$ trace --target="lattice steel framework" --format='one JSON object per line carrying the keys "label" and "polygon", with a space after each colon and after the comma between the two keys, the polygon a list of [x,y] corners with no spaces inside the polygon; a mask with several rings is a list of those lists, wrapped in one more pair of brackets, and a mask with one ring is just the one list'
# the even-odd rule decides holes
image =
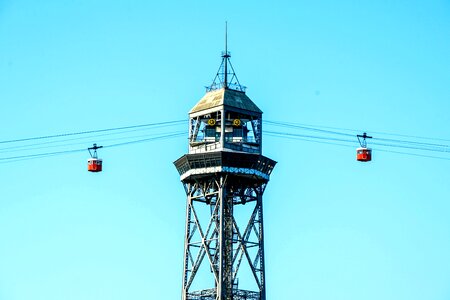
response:
{"label": "lattice steel framework", "polygon": [[[174,162],[181,176],[187,198],[184,262],[183,285],[183,300],[192,300],[196,299],[209,300],[216,300],[265,299],[264,233],[263,224],[263,207],[262,196],[275,163],[274,161],[261,155],[231,152],[215,152],[202,154],[188,154]],[[214,286],[197,290],[192,289],[193,283],[202,264],[208,265]],[[247,265],[255,289],[251,290],[239,289],[239,279],[240,271],[243,265]],[[235,209],[244,205],[249,213],[245,221],[241,218],[239,223],[234,213]],[[209,214],[201,216],[197,211],[209,207]],[[199,280],[212,282],[203,277]]]}

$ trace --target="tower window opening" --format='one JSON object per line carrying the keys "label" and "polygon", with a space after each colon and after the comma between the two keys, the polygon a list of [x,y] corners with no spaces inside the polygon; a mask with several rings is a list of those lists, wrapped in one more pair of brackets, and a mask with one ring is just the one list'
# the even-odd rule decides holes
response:
{"label": "tower window opening", "polygon": [[233,138],[242,138],[243,136],[243,131],[242,127],[240,128],[234,128],[233,133]]}
{"label": "tower window opening", "polygon": [[205,129],[205,137],[206,139],[211,138],[216,136],[216,128],[212,126],[207,126]]}

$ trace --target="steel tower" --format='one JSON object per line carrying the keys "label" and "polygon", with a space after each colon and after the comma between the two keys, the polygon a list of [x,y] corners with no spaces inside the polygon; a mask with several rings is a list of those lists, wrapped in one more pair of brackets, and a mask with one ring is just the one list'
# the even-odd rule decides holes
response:
{"label": "steel tower", "polygon": [[221,65],[212,84],[208,87],[205,96],[189,111],[189,153],[178,159],[174,163],[180,175],[187,197],[182,300],[215,300],[266,299],[264,252],[263,207],[262,196],[276,162],[262,155],[262,112],[245,93],[245,87],[240,85],[230,61],[230,54],[225,46]]}

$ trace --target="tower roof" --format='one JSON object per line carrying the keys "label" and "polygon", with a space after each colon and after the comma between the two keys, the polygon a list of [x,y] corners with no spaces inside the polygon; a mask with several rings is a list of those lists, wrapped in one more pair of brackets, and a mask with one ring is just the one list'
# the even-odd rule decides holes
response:
{"label": "tower roof", "polygon": [[207,92],[199,102],[190,110],[190,114],[221,106],[225,106],[239,109],[260,114],[262,114],[262,112],[250,98],[243,91],[239,91],[226,88],[219,89]]}
{"label": "tower roof", "polygon": [[226,25],[225,36],[225,50],[222,54],[222,61],[218,71],[211,85],[206,88],[207,92],[199,102],[193,107],[189,113],[192,114],[203,111],[222,106],[242,110],[259,115],[263,113],[250,98],[245,93],[246,88],[240,84],[230,60],[231,56],[227,49],[227,27]]}

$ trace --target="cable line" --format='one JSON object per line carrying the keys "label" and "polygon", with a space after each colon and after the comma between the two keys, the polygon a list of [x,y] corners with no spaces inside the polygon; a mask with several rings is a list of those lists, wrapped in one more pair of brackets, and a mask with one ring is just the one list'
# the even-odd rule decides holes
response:
{"label": "cable line", "polygon": [[[89,143],[97,142],[102,142],[122,140],[127,139],[147,137],[158,134],[156,133],[133,136],[118,137],[106,139],[97,139],[93,140],[94,138],[104,136],[109,136],[112,134],[104,134],[79,138],[69,139],[62,141],[53,141],[49,142],[26,145],[14,147],[4,148],[2,149],[10,149],[8,150],[4,150],[0,149],[0,153],[14,152],[35,150],[42,149],[62,147],[67,146],[71,146]],[[61,145],[49,145],[49,144],[65,142],[66,141],[81,140],[79,139],[85,140],[89,140],[89,142],[85,141],[81,141],[73,143],[68,143]],[[165,134],[180,133],[185,133],[185,131],[178,131],[174,132],[170,132]],[[39,146],[41,145],[47,145],[45,146]],[[163,133],[158,133],[161,134]]]}
{"label": "cable line", "polygon": [[263,131],[264,133],[268,133],[273,135],[284,136],[296,137],[305,138],[316,139],[327,140],[331,140],[335,141],[351,143],[355,143],[355,141],[354,140],[350,140],[334,138],[322,136],[305,135],[301,134],[293,133],[282,132],[270,131]]}
{"label": "cable line", "polygon": [[[375,137],[372,139],[377,140],[393,143],[395,144],[386,144],[378,143],[374,142],[373,144],[384,145],[382,146],[403,147],[413,149],[429,151],[450,152],[450,145],[423,142],[407,140],[389,139],[385,138]],[[339,132],[319,129],[308,126],[292,123],[282,122],[266,121],[267,124],[278,126],[292,128],[297,129],[301,129],[318,132],[325,134],[344,136],[351,137],[355,136],[350,134]],[[422,139],[437,140],[441,140],[445,141],[445,139],[439,139],[420,137]],[[319,138],[319,137],[303,136],[310,138]],[[293,134],[291,133],[278,133],[281,134]],[[322,139],[326,139],[326,137],[320,137]],[[333,137],[328,139],[333,140]]]}
{"label": "cable line", "polygon": [[139,143],[156,140],[162,139],[166,139],[181,136],[186,134],[185,130],[184,132],[180,132],[166,135],[162,136],[153,137],[144,139],[137,140],[126,142],[114,144],[102,147],[105,148],[109,148],[114,147],[127,145]]}
{"label": "cable line", "polygon": [[282,135],[270,132],[264,132],[268,135],[266,136],[271,136],[273,137],[289,139],[294,140],[299,140],[317,143],[324,144],[341,146],[349,148],[354,148],[354,146],[332,142],[328,142],[321,140],[315,140],[302,137],[300,136],[302,135]]}
{"label": "cable line", "polygon": [[299,125],[300,124],[281,122],[269,121],[265,121],[265,123],[285,127],[295,128],[308,130],[318,132],[324,133],[328,133],[345,136],[354,137],[354,135],[350,134],[333,131],[320,129],[309,126]]}
{"label": "cable line", "polygon": [[0,161],[4,161],[11,160],[26,158],[38,158],[44,156],[51,156],[56,155],[73,153],[77,152],[86,151],[86,149],[84,148],[82,149],[78,149],[62,151],[52,152],[46,153],[32,154],[19,156],[7,157],[0,158]]}
{"label": "cable line", "polygon": [[[0,157],[0,164],[3,163],[12,162],[21,160],[39,158],[58,155],[67,154],[86,151],[86,148],[81,149],[76,149],[60,151],[25,155],[8,157]],[[184,132],[178,132],[142,139],[134,140],[126,142],[107,145],[103,146],[103,148],[108,148],[121,146],[151,141],[156,140],[173,138],[179,136],[187,134],[183,131]]]}
{"label": "cable line", "polygon": [[[301,135],[289,134],[291,135],[281,134],[280,134],[276,132],[268,132],[266,131],[267,136],[273,136],[271,137],[290,139],[297,140],[301,140],[310,142],[340,146],[345,147],[354,148],[353,146],[349,145],[331,142],[327,142],[322,140],[314,140],[306,138],[305,138]],[[372,148],[375,150],[381,152],[385,152],[413,156],[429,158],[445,160],[450,160],[450,158],[443,157],[439,156],[435,156],[408,152],[394,151],[376,147],[377,148]],[[378,145],[381,146],[386,146],[384,145]]]}
{"label": "cable line", "polygon": [[391,142],[400,143],[413,144],[427,146],[442,147],[446,148],[450,147],[448,145],[431,143],[418,142],[414,141],[402,140],[388,139],[384,138],[380,138],[374,137],[374,140],[377,140]]}
{"label": "cable line", "polygon": [[381,146],[399,148],[405,148],[409,149],[425,151],[442,152],[446,153],[450,152],[448,149],[442,148],[437,148],[439,147],[434,148],[416,147],[408,145],[400,145],[381,143],[374,142],[371,144]]}
{"label": "cable line", "polygon": [[[364,130],[359,130],[344,128],[333,127],[325,126],[315,125],[300,123],[273,121],[266,120],[262,122],[264,123],[271,124],[275,125],[292,126],[299,128],[304,128],[317,129],[324,128],[344,131],[348,131],[358,133]],[[377,131],[370,131],[373,134],[377,134],[394,136],[414,138],[426,140],[430,140],[443,141],[450,142],[450,139],[437,138],[433,137],[428,137],[413,135],[409,135],[392,133]],[[334,133],[339,134],[343,134],[338,132],[332,131],[324,130],[324,132]],[[365,131],[369,132],[369,130]]]}
{"label": "cable line", "polygon": [[[72,153],[86,150],[86,148],[80,149],[66,149],[84,144],[112,142],[108,145],[102,145],[106,148],[178,137],[187,134],[185,130],[181,131],[168,131],[166,127],[184,125],[187,120],[175,120],[170,121],[119,127],[73,132],[0,141],[0,145],[7,146],[0,149],[0,153],[28,151],[28,154],[0,157],[0,163],[10,162]],[[356,135],[347,132],[362,132],[351,129],[311,125],[297,123],[267,120],[262,123],[270,127],[284,130],[267,130],[265,125],[262,133],[269,136],[319,143],[351,147],[357,143]],[[379,136],[374,136],[371,145],[377,146],[377,151],[381,151],[432,158],[447,159],[423,154],[393,151],[388,149],[397,148],[408,149],[414,151],[427,151],[439,153],[450,153],[450,144],[426,142],[422,140],[446,141],[450,140],[434,138],[378,132]],[[386,138],[382,135],[409,137],[409,139]],[[33,151],[54,148],[54,151],[39,153]],[[142,132],[142,134],[130,134],[136,132]],[[378,133],[374,131],[369,133]]]}
{"label": "cable line", "polygon": [[0,144],[4,144],[11,143],[28,141],[55,138],[70,136],[78,135],[82,135],[94,133],[113,131],[123,130],[137,128],[166,125],[177,123],[186,122],[186,120],[176,120],[174,121],[170,121],[155,123],[136,125],[121,127],[103,129],[86,131],[66,133],[52,135],[33,137],[18,139],[12,140],[0,141]]}

